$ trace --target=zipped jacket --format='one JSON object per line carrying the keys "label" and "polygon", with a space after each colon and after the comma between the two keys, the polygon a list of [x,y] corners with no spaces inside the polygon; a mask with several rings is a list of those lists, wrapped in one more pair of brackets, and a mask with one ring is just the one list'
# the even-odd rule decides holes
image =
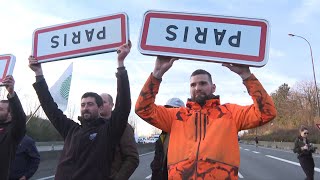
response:
{"label": "zipped jacket", "polygon": [[134,136],[134,130],[128,122],[127,125],[120,140],[120,142],[115,151],[113,162],[112,161],[111,174],[110,179],[115,180],[128,180],[130,177],[134,172],[138,166],[139,164],[139,155],[136,143]]}
{"label": "zipped jacket", "polygon": [[[312,157],[312,153],[316,152],[315,151],[315,149],[311,147],[308,139],[306,139],[306,143],[304,142],[302,137],[300,136],[299,136],[295,139],[293,152],[298,154],[298,158],[305,157]],[[306,145],[307,144],[309,148],[304,150],[300,149]]]}
{"label": "zipped jacket", "polygon": [[138,115],[147,122],[164,131],[170,133],[170,138],[168,152],[168,176],[169,180],[186,179],[238,179],[238,173],[240,158],[239,147],[237,137],[239,131],[257,127],[262,125],[274,119],[276,115],[276,110],[273,102],[256,77],[252,75],[243,82],[247,89],[254,103],[252,105],[244,106],[233,104],[221,104],[218,96],[212,96],[202,107],[197,103],[189,100],[186,107],[174,108],[167,108],[154,104],[155,98],[158,93],[160,81],[151,74],[144,86],[136,103],[135,110]]}
{"label": "zipped jacket", "polygon": [[129,83],[127,73],[124,67],[119,69],[116,75],[117,79],[117,95],[115,108],[112,112],[111,119],[107,121],[101,118],[89,121],[82,121],[81,125],[66,117],[54,101],[49,91],[47,84],[43,77],[37,75],[37,81],[33,85],[35,89],[42,107],[48,118],[64,139],[64,145],[58,164],[55,176],[55,180],[87,180],[91,179],[98,180],[104,180],[109,179],[115,146],[120,143],[119,142],[123,132],[126,127],[128,118],[130,112],[131,104]]}

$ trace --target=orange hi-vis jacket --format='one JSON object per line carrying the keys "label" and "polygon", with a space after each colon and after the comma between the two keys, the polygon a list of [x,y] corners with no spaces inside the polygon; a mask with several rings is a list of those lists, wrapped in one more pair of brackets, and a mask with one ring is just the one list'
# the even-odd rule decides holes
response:
{"label": "orange hi-vis jacket", "polygon": [[202,108],[198,103],[189,101],[186,108],[167,108],[154,104],[156,95],[159,89],[160,81],[151,74],[143,88],[136,103],[135,110],[138,115],[147,122],[164,131],[170,133],[170,138],[168,152],[168,174],[170,180],[187,179],[185,180],[212,179],[238,179],[238,173],[240,158],[238,139],[238,131],[253,128],[260,126],[274,119],[276,115],[276,110],[273,102],[271,98],[254,75],[243,81],[247,89],[253,100],[254,104],[247,106],[242,106],[234,104],[225,104],[221,105],[218,98],[209,99]]}

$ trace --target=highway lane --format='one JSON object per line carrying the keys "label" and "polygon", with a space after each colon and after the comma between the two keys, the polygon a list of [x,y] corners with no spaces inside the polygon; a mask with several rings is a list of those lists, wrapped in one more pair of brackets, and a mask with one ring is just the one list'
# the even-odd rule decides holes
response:
{"label": "highway lane", "polygon": [[[304,172],[300,166],[296,155],[291,151],[287,151],[275,149],[260,147],[256,147],[252,145],[247,145],[241,144],[240,147],[241,156],[240,167],[240,171],[244,179],[249,180],[278,180],[284,179],[297,180],[301,180],[305,178]],[[320,168],[319,170],[320,163],[320,159],[318,155],[315,155],[314,157],[316,168],[315,175],[315,179],[320,179]]]}
{"label": "highway lane", "polygon": [[152,152],[139,155],[140,161],[139,165],[135,172],[134,173],[130,178],[130,180],[138,180],[151,179],[151,174],[150,163],[152,162],[154,155],[154,151]]}
{"label": "highway lane", "polygon": [[[296,180],[301,180],[305,178],[305,176],[300,166],[296,155],[292,151],[288,151],[268,148],[261,147],[257,147],[250,145],[240,144],[240,153],[241,155],[239,180],[281,180],[285,179]],[[154,156],[154,152],[147,153],[140,153],[140,163],[138,167],[134,173],[129,180],[142,180],[151,178],[151,173],[150,164]],[[315,171],[315,179],[320,179],[320,156],[315,154],[314,158],[316,166]],[[44,174],[41,174],[42,169],[37,173],[41,175],[33,178],[34,179],[39,179],[44,180],[49,179],[53,179],[52,175],[53,175],[54,170],[51,171]],[[54,169],[55,165],[52,159],[47,165]],[[45,169],[48,171],[51,168],[49,167]]]}

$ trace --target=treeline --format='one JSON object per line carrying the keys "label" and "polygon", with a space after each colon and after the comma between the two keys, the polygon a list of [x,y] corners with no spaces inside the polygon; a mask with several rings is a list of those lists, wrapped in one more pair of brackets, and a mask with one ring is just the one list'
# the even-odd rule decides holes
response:
{"label": "treeline", "polygon": [[311,82],[301,82],[296,84],[292,87],[285,83],[280,86],[274,93],[271,93],[271,97],[272,97],[278,112],[277,117],[273,121],[268,123],[261,127],[254,129],[249,130],[243,138],[248,139],[253,139],[257,135],[261,140],[274,141],[293,141],[299,133],[299,129],[302,125],[309,127],[309,139],[314,143],[320,143],[320,130],[316,127],[316,123],[320,123],[319,110],[317,104],[317,95],[314,84]]}
{"label": "treeline", "polygon": [[[63,141],[62,137],[51,123],[49,120],[34,116],[31,119],[27,124],[27,134],[31,137],[36,141],[39,142],[58,141]],[[134,130],[136,130],[136,127],[137,121],[136,117],[130,116],[129,118],[129,122]],[[28,116],[27,120],[29,118]]]}
{"label": "treeline", "polygon": [[32,117],[30,121],[28,122],[27,127],[27,134],[34,139],[34,140],[38,142],[57,141],[63,141],[62,137],[61,136],[54,127],[49,120],[44,119],[37,117]]}

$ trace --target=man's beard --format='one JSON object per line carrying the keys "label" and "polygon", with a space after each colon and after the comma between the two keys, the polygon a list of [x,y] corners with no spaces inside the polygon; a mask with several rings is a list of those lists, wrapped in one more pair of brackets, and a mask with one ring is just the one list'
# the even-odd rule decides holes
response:
{"label": "man's beard", "polygon": [[1,116],[0,117],[0,123],[3,123],[7,121],[9,119],[7,117]]}
{"label": "man's beard", "polygon": [[95,115],[93,113],[88,111],[84,111],[81,115],[83,120],[93,120],[97,118],[97,116],[93,116]]}
{"label": "man's beard", "polygon": [[201,107],[205,105],[207,99],[208,101],[209,97],[209,96],[204,94],[200,94],[202,95],[199,95],[193,98],[193,101],[199,104]]}

